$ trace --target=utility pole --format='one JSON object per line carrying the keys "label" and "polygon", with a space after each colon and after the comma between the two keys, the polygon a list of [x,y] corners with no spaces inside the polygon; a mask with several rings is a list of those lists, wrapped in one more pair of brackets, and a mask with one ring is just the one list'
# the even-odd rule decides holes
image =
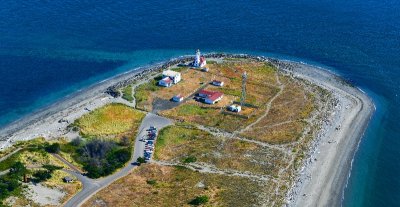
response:
{"label": "utility pole", "polygon": [[245,103],[246,95],[246,84],[248,76],[246,72],[246,70],[242,75],[242,94],[240,102],[241,107],[243,107],[244,103]]}

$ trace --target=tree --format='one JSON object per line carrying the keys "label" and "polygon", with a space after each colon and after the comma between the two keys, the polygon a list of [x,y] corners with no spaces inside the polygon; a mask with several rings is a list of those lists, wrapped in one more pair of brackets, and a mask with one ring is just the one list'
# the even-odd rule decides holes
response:
{"label": "tree", "polygon": [[50,171],[46,170],[38,170],[40,171],[36,171],[33,175],[35,177],[35,181],[38,182],[46,181],[47,180],[51,178],[52,176]]}
{"label": "tree", "polygon": [[131,142],[129,138],[130,137],[124,136],[120,139],[120,145],[125,146],[129,146]]}
{"label": "tree", "polygon": [[15,176],[19,177],[25,175],[27,172],[27,170],[24,164],[23,163],[18,161],[18,162],[15,163],[11,166],[10,171],[13,176]]}
{"label": "tree", "polygon": [[45,150],[50,153],[58,153],[60,150],[60,144],[58,143],[54,143],[45,147]]}
{"label": "tree", "polygon": [[82,142],[82,138],[78,137],[77,137],[75,138],[71,141],[71,144],[74,146],[80,146]]}

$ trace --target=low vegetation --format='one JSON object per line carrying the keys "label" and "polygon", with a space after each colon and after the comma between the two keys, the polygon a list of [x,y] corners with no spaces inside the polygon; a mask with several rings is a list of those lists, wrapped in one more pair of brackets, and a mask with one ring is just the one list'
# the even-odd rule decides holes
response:
{"label": "low vegetation", "polygon": [[102,190],[83,205],[92,207],[101,206],[103,202],[110,206],[186,206],[195,205],[220,206],[249,206],[249,204],[256,206],[262,205],[258,199],[259,196],[263,196],[270,186],[249,179],[235,176],[230,176],[215,174],[204,174],[187,169],[183,167],[169,167],[152,164],[144,164],[126,177],[115,182],[106,188]]}
{"label": "low vegetation", "polygon": [[110,104],[100,108],[96,109],[75,121],[74,125],[79,127],[81,134],[86,137],[97,136],[101,136],[118,135],[129,131],[133,131],[137,129],[145,115],[141,112],[122,104]]}
{"label": "low vegetation", "polygon": [[132,85],[130,85],[128,86],[124,88],[123,87],[122,94],[122,98],[130,102],[132,102],[134,100],[132,92]]}
{"label": "low vegetation", "polygon": [[155,151],[155,159],[182,164],[186,164],[198,162],[213,166],[219,169],[236,171],[241,172],[249,172],[255,175],[259,175],[278,176],[279,170],[289,164],[289,160],[282,151],[265,147],[252,143],[236,139],[231,139],[223,137],[216,137],[205,131],[200,130],[190,125],[180,125],[176,126],[170,126],[161,130],[158,139]]}
{"label": "low vegetation", "polygon": [[151,95],[151,93],[159,90],[160,88],[161,87],[157,86],[158,80],[160,80],[160,77],[157,77],[153,79],[146,83],[144,83],[135,88],[135,92],[134,95],[136,102],[136,107],[140,109],[150,111],[151,109],[151,103],[152,105],[153,98]]}

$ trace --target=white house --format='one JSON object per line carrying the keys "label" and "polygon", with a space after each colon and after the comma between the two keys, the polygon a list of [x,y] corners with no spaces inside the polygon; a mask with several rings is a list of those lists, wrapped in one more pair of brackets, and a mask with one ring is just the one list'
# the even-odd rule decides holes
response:
{"label": "white house", "polygon": [[160,80],[158,84],[161,86],[168,87],[172,86],[172,84],[175,84],[181,81],[181,74],[178,72],[177,72],[170,70],[165,70],[162,75],[162,79]]}
{"label": "white house", "polygon": [[205,103],[210,104],[214,104],[222,99],[223,95],[223,93],[214,91],[202,90],[200,90],[198,94],[199,97],[203,98]]}
{"label": "white house", "polygon": [[162,78],[168,77],[172,80],[174,84],[179,83],[177,82],[181,81],[181,73],[170,70],[165,70],[167,71],[164,71],[162,75],[164,77]]}

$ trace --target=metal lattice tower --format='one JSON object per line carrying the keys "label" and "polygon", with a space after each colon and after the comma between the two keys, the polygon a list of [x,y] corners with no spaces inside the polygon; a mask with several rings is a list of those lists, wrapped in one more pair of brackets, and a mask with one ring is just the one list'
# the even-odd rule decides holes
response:
{"label": "metal lattice tower", "polygon": [[245,104],[246,94],[246,84],[248,76],[246,72],[245,71],[242,75],[242,94],[240,102],[240,104],[243,108],[244,102]]}

